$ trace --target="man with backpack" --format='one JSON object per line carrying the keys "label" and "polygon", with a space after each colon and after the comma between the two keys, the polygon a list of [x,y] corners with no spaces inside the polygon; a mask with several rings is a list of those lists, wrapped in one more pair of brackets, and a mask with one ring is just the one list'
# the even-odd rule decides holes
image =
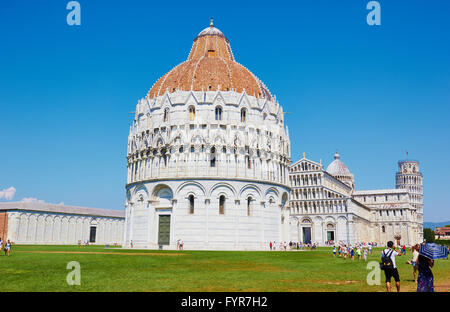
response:
{"label": "man with backpack", "polygon": [[381,257],[382,262],[380,264],[380,268],[385,271],[386,283],[386,288],[389,293],[391,290],[391,286],[390,284],[392,276],[396,283],[397,292],[401,291],[400,290],[400,280],[398,271],[396,266],[395,257],[403,255],[402,253],[396,250],[392,241],[387,242],[387,249],[383,250]]}

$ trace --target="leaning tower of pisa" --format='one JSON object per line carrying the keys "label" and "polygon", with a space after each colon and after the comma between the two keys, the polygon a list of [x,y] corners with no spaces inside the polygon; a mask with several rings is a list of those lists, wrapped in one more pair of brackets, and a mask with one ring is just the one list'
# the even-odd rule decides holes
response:
{"label": "leaning tower of pisa", "polygon": [[405,189],[409,191],[410,195],[410,202],[412,206],[416,209],[418,228],[418,236],[419,242],[423,240],[423,180],[422,174],[419,170],[419,162],[412,160],[403,160],[398,162],[398,171],[396,174],[396,189]]}

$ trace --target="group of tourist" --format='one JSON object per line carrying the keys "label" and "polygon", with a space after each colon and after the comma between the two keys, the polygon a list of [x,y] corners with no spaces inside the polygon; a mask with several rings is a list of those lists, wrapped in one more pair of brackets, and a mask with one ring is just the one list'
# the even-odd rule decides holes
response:
{"label": "group of tourist", "polygon": [[372,243],[357,243],[354,247],[350,244],[348,245],[341,242],[337,246],[333,246],[333,257],[336,257],[337,254],[339,258],[343,258],[345,260],[348,258],[352,260],[352,262],[355,258],[355,256],[357,256],[359,260],[364,259],[364,261],[368,261],[367,260],[368,255],[372,255],[373,245]]}
{"label": "group of tourist", "polygon": [[317,244],[315,243],[306,243],[296,242],[290,241],[289,243],[285,242],[280,242],[278,245],[275,241],[271,242],[270,240],[269,245],[270,250],[277,250],[277,244],[278,246],[278,250],[282,250],[287,251],[288,249],[291,250],[313,250],[317,248]]}
{"label": "group of tourist", "polygon": [[[405,263],[412,265],[413,269],[413,274],[414,280],[417,285],[417,292],[434,292],[434,278],[431,270],[434,265],[434,261],[420,254],[420,244],[411,247],[412,255],[412,259]],[[391,291],[391,280],[394,279],[397,291],[400,291],[400,278],[395,259],[399,256],[406,255],[406,245],[395,247],[393,242],[389,241],[387,244],[387,248],[382,251],[380,267],[384,271],[386,280],[386,288],[388,292]],[[359,260],[363,259],[367,262],[367,257],[373,253],[373,248],[377,245],[373,243],[358,243],[354,246],[340,242],[339,244],[333,246],[332,252],[334,257],[354,260],[356,256]]]}
{"label": "group of tourist", "polygon": [[9,256],[10,254],[11,247],[11,243],[9,239],[7,240],[5,244],[4,243],[1,237],[0,239],[0,250],[3,249],[3,250],[5,254],[5,255]]}
{"label": "group of tourist", "polygon": [[[414,281],[417,285],[417,292],[434,292],[434,277],[431,269],[434,267],[434,260],[428,258],[420,253],[421,244],[417,244],[411,247],[412,255],[412,259],[405,263],[412,265]],[[403,244],[402,248],[397,249],[392,241],[387,242],[387,248],[382,253],[382,269],[384,270],[386,279],[386,288],[388,292],[391,290],[391,279],[394,278],[396,285],[397,291],[400,291],[400,279],[395,260],[396,256],[406,255],[406,248]],[[421,243],[425,245],[425,242]]]}

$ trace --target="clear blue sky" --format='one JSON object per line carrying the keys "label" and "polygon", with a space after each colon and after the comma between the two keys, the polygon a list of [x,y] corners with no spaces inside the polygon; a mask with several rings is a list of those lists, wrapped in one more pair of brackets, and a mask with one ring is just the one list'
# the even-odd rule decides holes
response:
{"label": "clear blue sky", "polygon": [[261,1],[121,1],[81,0],[81,26],[67,26],[67,1],[54,0],[28,1],[0,1],[0,191],[13,186],[16,190],[13,200],[31,197],[48,202],[123,210],[125,196],[127,135],[137,100],[144,97],[154,82],[167,71],[186,59],[194,38],[214,16],[215,24],[230,40],[236,59],[262,79],[290,115],[286,117],[292,143],[292,161],[298,160],[304,151],[310,159],[330,164],[336,149],[355,176],[357,189],[394,188],[397,160],[405,158],[407,149],[410,158],[419,160],[424,177],[424,221],[450,221],[449,189],[450,165],[450,1],[381,1],[381,26],[368,26],[366,22],[368,0],[267,2]]}

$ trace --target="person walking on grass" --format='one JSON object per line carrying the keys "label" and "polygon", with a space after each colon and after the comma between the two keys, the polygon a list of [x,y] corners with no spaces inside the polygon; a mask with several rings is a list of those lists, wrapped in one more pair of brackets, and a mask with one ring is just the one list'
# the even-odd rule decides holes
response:
{"label": "person walking on grass", "polygon": [[333,256],[335,259],[336,255],[336,246],[333,246]]}
{"label": "person walking on grass", "polygon": [[7,242],[4,249],[5,255],[10,256],[11,243],[10,240],[7,240]]}
{"label": "person walking on grass", "polygon": [[434,265],[434,260],[432,260],[420,254],[419,253],[418,261],[417,266],[418,264],[418,270],[419,272],[417,282],[417,292],[434,292],[434,277],[432,272],[431,269]]}
{"label": "person walking on grass", "polygon": [[371,242],[368,246],[369,250],[369,254],[371,257],[372,253],[372,245]]}
{"label": "person walking on grass", "polygon": [[381,268],[384,270],[386,279],[386,286],[387,292],[391,292],[391,282],[392,276],[396,283],[397,292],[400,292],[400,279],[397,267],[396,266],[395,257],[402,255],[400,251],[397,251],[392,240],[387,243],[387,249],[383,250],[381,257],[383,267]]}
{"label": "person walking on grass", "polygon": [[366,247],[365,249],[364,247],[363,252],[364,261],[367,262],[367,255],[368,253]]}
{"label": "person walking on grass", "polygon": [[413,265],[413,272],[414,282],[417,283],[417,280],[418,260],[420,248],[420,246],[421,245],[417,244],[416,245],[412,247],[412,259],[406,263]]}
{"label": "person walking on grass", "polygon": [[362,260],[361,259],[361,249],[359,246],[356,252],[358,257],[358,261]]}
{"label": "person walking on grass", "polygon": [[350,252],[352,261],[354,261],[354,258],[355,252],[353,247],[351,247],[351,251]]}

